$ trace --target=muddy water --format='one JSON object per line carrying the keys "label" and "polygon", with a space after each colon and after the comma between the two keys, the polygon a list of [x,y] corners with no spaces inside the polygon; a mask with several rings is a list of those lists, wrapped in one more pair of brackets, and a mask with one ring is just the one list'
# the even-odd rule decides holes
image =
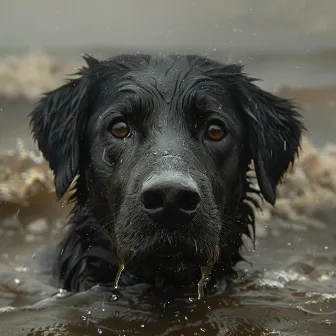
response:
{"label": "muddy water", "polygon": [[[304,110],[304,115],[309,131],[307,135],[319,152],[311,146],[299,169],[285,180],[286,188],[279,190],[280,197],[277,210],[266,208],[268,216],[258,217],[256,250],[247,242],[245,256],[253,264],[243,263],[239,264],[239,276],[229,289],[220,285],[214,290],[210,289],[204,300],[196,301],[196,290],[185,293],[173,292],[169,288],[159,292],[142,285],[116,291],[97,287],[86,293],[74,294],[61,292],[47,284],[47,279],[38,274],[37,260],[39,253],[58,240],[64,219],[69,209],[56,203],[46,168],[27,154],[34,146],[29,135],[26,115],[31,109],[37,91],[55,87],[64,70],[73,67],[72,63],[62,67],[44,59],[30,63],[29,71],[23,73],[28,61],[20,59],[16,65],[11,64],[9,73],[0,68],[0,124],[0,143],[2,151],[16,148],[17,137],[21,138],[27,151],[20,154],[20,150],[6,156],[0,157],[0,335],[207,335],[336,335],[336,210],[334,200],[336,193],[336,150],[321,152],[329,142],[336,143],[336,59],[334,51],[311,55],[236,55],[236,59],[248,64],[247,72],[264,79],[261,86],[289,97],[296,97]],[[41,170],[27,188],[21,187],[25,178],[20,175],[15,179],[15,171],[27,171],[32,167]],[[1,189],[9,184],[13,185],[12,189]],[[294,185],[299,179],[304,186]],[[6,166],[10,173],[3,173]],[[14,69],[21,66],[20,71]]]}

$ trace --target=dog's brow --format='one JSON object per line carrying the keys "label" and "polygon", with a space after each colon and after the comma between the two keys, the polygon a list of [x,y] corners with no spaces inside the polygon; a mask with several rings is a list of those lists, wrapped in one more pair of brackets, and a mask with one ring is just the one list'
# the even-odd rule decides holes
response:
{"label": "dog's brow", "polygon": [[119,95],[113,100],[109,102],[105,102],[105,106],[101,114],[100,113],[100,118],[104,118],[107,115],[109,115],[113,113],[130,114],[134,112],[134,110],[137,110],[141,108],[141,102],[138,96],[131,91],[129,92],[125,91],[120,91]]}

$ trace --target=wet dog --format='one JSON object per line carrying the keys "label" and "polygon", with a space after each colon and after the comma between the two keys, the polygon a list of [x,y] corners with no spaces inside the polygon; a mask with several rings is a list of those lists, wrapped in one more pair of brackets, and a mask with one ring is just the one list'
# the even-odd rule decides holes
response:
{"label": "wet dog", "polygon": [[[62,197],[74,182],[72,199],[74,206],[65,235],[57,248],[52,272],[58,286],[71,291],[83,291],[97,284],[127,285],[142,282],[150,284],[184,286],[199,283],[199,297],[206,278],[211,274],[212,279],[229,278],[234,274],[235,265],[241,260],[240,251],[243,234],[252,237],[254,226],[254,208],[260,205],[251,194],[258,194],[271,204],[276,202],[276,187],[297,154],[303,127],[298,110],[293,102],[264,91],[254,84],[255,79],[247,76],[239,65],[225,65],[209,59],[195,56],[174,56],[125,55],[106,60],[99,60],[85,55],[86,65],[64,85],[44,95],[31,115],[32,133],[55,176],[55,187],[58,198]],[[252,161],[260,190],[254,189],[248,176]]]}

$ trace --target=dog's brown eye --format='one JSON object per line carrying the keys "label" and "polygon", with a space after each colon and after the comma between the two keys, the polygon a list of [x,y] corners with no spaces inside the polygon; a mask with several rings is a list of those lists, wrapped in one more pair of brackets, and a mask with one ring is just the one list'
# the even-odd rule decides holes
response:
{"label": "dog's brown eye", "polygon": [[227,134],[227,133],[224,127],[217,124],[211,124],[210,126],[209,124],[207,131],[207,135],[209,139],[215,141],[219,141],[223,139]]}
{"label": "dog's brown eye", "polygon": [[119,138],[124,138],[128,136],[130,132],[129,126],[124,122],[120,121],[112,125],[111,132],[114,137]]}

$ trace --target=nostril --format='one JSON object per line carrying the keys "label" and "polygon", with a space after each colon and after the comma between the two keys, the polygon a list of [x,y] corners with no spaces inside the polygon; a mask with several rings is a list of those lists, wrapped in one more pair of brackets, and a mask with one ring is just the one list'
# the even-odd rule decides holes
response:
{"label": "nostril", "polygon": [[163,208],[164,204],[163,196],[161,192],[157,191],[149,190],[142,193],[142,201],[145,208],[149,210],[154,210],[158,209]]}
{"label": "nostril", "polygon": [[155,176],[145,182],[142,187],[140,199],[145,213],[155,222],[170,226],[189,221],[195,216],[201,202],[201,195],[197,185],[192,179],[170,173],[166,173],[158,176]]}
{"label": "nostril", "polygon": [[199,204],[201,199],[199,193],[195,191],[185,191],[180,195],[179,204],[179,208],[187,212],[191,212],[196,210]]}

